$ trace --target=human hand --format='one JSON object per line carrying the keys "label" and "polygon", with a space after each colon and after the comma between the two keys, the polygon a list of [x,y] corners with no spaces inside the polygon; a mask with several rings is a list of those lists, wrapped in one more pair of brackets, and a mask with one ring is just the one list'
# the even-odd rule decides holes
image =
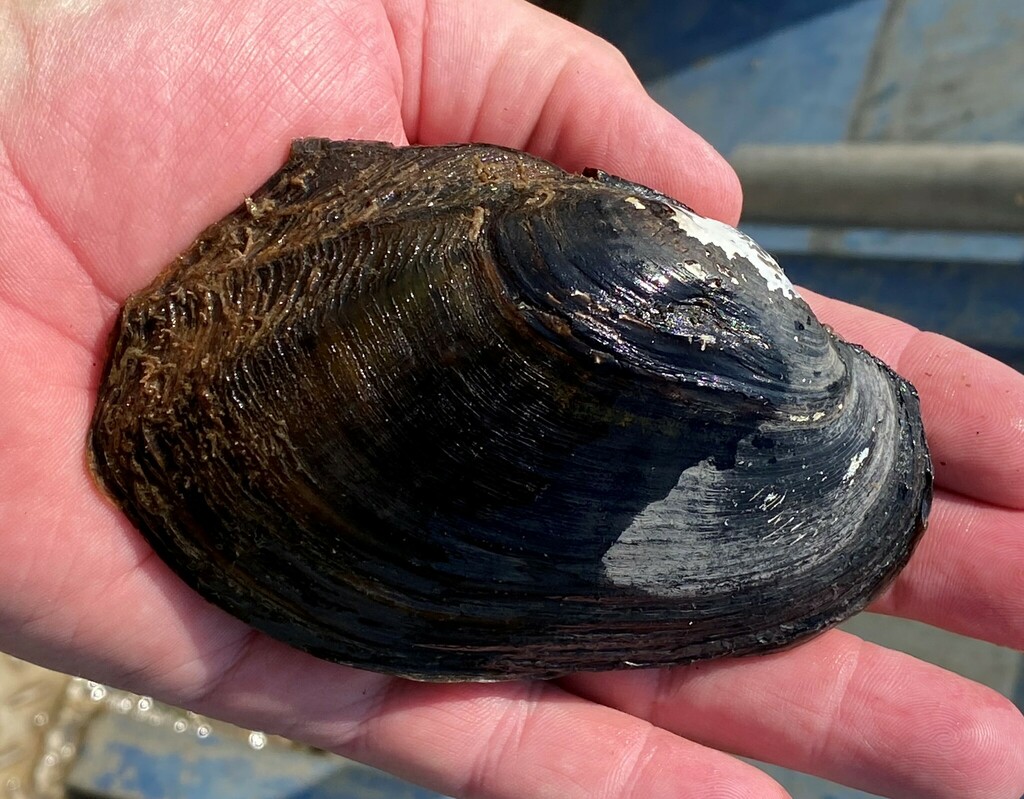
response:
{"label": "human hand", "polygon": [[[740,199],[734,176],[704,143],[648,99],[622,58],[596,39],[525,4],[453,0],[246,0],[181,8],[155,0],[64,3],[43,1],[0,9],[0,224],[0,339],[3,343],[0,404],[0,648],[37,662],[151,695],[217,717],[309,742],[464,797],[784,796],[771,780],[723,750],[774,761],[893,796],[1015,798],[1024,790],[1024,720],[992,690],[836,631],[782,654],[668,670],[575,676],[553,683],[434,685],[409,682],[324,663],[256,633],[188,591],[92,484],[85,465],[85,440],[110,328],[122,299],[145,284],[207,225],[234,207],[284,161],[291,138],[314,135],[425,143],[478,139],[524,148],[573,170],[591,165],[656,187],[707,214],[735,223]],[[908,568],[876,607],[1017,648],[1024,647],[1024,377],[952,342],[838,303],[814,300],[824,320],[885,358],[920,387],[940,485],[929,530]]]}

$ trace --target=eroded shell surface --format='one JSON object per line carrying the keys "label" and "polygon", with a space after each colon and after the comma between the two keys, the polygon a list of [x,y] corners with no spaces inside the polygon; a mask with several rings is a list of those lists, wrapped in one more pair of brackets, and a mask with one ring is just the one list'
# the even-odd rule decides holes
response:
{"label": "eroded shell surface", "polygon": [[240,208],[208,230],[145,290],[128,299],[117,322],[89,442],[95,477],[172,568],[205,597],[267,633],[330,660],[413,677],[437,680],[548,677],[572,671],[662,665],[777,648],[813,634],[861,609],[904,565],[927,517],[932,474],[915,392],[880,362],[822,328],[773,261],[747,237],[642,186],[595,172],[575,176],[521,152],[476,145],[397,149],[381,143],[300,140],[286,165]]}

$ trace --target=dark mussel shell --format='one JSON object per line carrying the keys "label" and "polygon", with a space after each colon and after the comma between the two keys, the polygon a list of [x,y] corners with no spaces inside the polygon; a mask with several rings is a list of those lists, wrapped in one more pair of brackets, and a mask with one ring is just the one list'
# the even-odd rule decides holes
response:
{"label": "dark mussel shell", "polygon": [[310,139],[295,142],[289,162],[243,205],[207,231],[149,287],[128,299],[117,322],[89,442],[96,478],[171,567],[202,595],[268,634],[327,659],[370,669],[430,680],[548,677],[574,671],[662,665],[774,649],[815,633],[863,608],[905,564],[926,520],[932,474],[914,390],[879,361],[821,326],[772,260],[750,239],[647,188],[597,172],[574,175],[519,151],[476,145],[412,148]]}

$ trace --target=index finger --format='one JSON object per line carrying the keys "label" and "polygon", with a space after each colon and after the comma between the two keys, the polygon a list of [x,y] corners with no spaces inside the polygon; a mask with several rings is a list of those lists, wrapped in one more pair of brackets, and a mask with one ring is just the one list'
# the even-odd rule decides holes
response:
{"label": "index finger", "polygon": [[801,289],[802,294],[823,322],[832,326],[841,336],[868,349],[910,381],[919,391],[926,432],[934,464],[937,484],[951,491],[1010,508],[1024,508],[1024,376],[1007,365],[941,335],[920,331],[909,324]]}

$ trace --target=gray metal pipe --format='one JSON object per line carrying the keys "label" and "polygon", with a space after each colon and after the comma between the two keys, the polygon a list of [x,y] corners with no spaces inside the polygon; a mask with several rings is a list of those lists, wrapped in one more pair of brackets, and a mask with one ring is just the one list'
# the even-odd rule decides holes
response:
{"label": "gray metal pipe", "polygon": [[1024,145],[1005,143],[982,144],[880,143],[809,146],[746,145],[736,149],[730,159],[742,182],[745,195],[743,221],[820,226],[897,228],[1024,233]]}

